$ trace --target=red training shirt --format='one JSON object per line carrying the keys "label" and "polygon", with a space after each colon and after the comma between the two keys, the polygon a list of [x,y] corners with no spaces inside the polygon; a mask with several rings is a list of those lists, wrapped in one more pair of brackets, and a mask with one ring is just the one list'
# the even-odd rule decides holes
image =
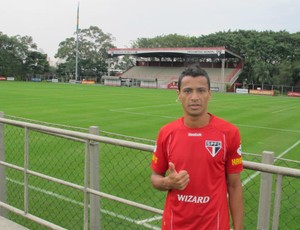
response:
{"label": "red training shirt", "polygon": [[243,170],[241,152],[241,145],[240,134],[236,126],[211,114],[209,125],[201,128],[189,128],[184,125],[183,117],[166,125],[160,130],[153,155],[151,167],[156,173],[163,174],[167,173],[169,161],[174,163],[176,171],[186,170],[190,177],[190,182],[184,190],[169,190],[167,195],[162,223],[162,229],[167,230],[201,230],[215,229],[218,230],[226,230],[230,229],[227,195],[227,191],[226,174],[238,173]]}

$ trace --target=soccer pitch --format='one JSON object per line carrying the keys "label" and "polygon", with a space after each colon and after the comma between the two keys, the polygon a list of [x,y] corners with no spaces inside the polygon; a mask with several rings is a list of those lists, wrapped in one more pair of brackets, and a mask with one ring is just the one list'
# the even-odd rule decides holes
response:
{"label": "soccer pitch", "polygon": [[[119,134],[154,140],[161,126],[181,116],[182,112],[181,105],[176,101],[177,95],[175,90],[148,89],[119,87],[107,87],[95,85],[78,85],[49,83],[13,82],[0,82],[0,110],[6,114],[40,121],[78,127],[88,128],[90,126],[97,126],[102,130]],[[210,112],[231,122],[239,128],[242,136],[243,152],[260,153],[265,150],[273,151],[278,155],[300,140],[300,99],[278,96],[273,97],[267,96],[245,95],[217,93],[213,93],[209,106]],[[296,159],[297,155],[289,154],[289,158]]]}
{"label": "soccer pitch", "polygon": [[[182,112],[181,105],[177,101],[177,95],[176,90],[148,89],[120,87],[108,87],[96,85],[81,85],[46,83],[18,82],[0,82],[0,110],[7,115],[15,116],[45,122],[70,126],[86,128],[90,126],[97,126],[104,131],[151,140],[155,140],[161,126],[181,116]],[[300,111],[300,98],[292,98],[279,96],[273,97],[267,96],[245,95],[218,93],[213,93],[209,106],[210,112],[235,124],[240,130],[242,139],[243,151],[247,153],[261,154],[263,150],[274,151],[275,155],[294,160],[300,160],[299,154],[300,150],[300,121],[299,117]],[[123,160],[127,167],[123,170],[133,170],[137,168],[137,176],[149,182],[149,167],[151,156],[149,156],[149,161],[137,166],[128,167],[133,159]],[[117,181],[108,183],[112,192],[115,186],[123,186],[122,192],[126,190],[126,183],[121,184]],[[49,170],[60,162],[52,155],[53,166],[48,164]],[[111,163],[120,159],[115,154],[115,158],[107,159]],[[151,190],[150,182],[145,187],[144,191]],[[248,180],[248,174],[243,174],[243,180]],[[147,198],[147,193],[144,197],[139,197],[140,201]],[[131,172],[122,171],[125,176]],[[110,175],[109,182],[115,175]],[[138,156],[135,160],[139,165]],[[162,208],[162,203],[156,207]],[[68,190],[61,192],[68,194]],[[121,167],[116,164],[114,168]],[[67,204],[61,208],[66,209]],[[47,199],[49,203],[54,201]],[[49,157],[44,155],[39,157]],[[258,188],[253,188],[254,192]]]}

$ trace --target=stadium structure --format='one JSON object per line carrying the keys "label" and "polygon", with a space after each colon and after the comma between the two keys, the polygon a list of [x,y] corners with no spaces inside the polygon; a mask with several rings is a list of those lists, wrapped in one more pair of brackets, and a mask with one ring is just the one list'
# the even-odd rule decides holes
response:
{"label": "stadium structure", "polygon": [[199,63],[201,67],[205,69],[210,77],[211,81],[211,89],[214,91],[218,91],[223,92],[234,86],[243,68],[243,60],[241,56],[232,52],[224,47],[200,47],[193,48],[190,47],[186,48],[112,48],[107,51],[110,56],[109,66],[113,62],[113,58],[128,55],[132,57],[135,63],[132,67],[121,73],[116,76],[103,76],[102,79],[105,85],[116,86],[129,86],[149,88],[156,88],[177,89],[177,82],[179,74],[189,65],[195,63]]}

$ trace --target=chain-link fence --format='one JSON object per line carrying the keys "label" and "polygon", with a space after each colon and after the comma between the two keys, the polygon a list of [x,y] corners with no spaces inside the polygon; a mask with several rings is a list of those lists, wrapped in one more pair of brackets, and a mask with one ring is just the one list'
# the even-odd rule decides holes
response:
{"label": "chain-link fence", "polygon": [[[20,169],[5,166],[6,199],[7,204],[32,215],[67,229],[84,229],[87,221],[89,229],[93,229],[91,219],[93,202],[90,202],[88,220],[86,218],[85,206],[87,197],[83,195],[88,191],[74,188],[40,177],[36,174],[42,174],[60,180],[86,188],[86,159],[87,141],[81,137],[71,137],[65,134],[59,134],[32,128],[25,128],[20,125],[13,125],[5,123],[4,128],[4,142],[2,148],[5,155],[5,162],[10,165],[14,165]],[[97,170],[99,189],[104,195],[100,197],[99,202],[100,208],[99,221],[101,229],[160,229],[161,221],[161,215],[159,211],[163,208],[166,193],[152,189],[150,181],[150,173],[151,151],[138,148],[134,143],[145,143],[149,146],[153,146],[153,141],[122,136],[100,131],[101,135],[111,138],[131,140],[132,146],[94,140],[89,145],[98,145],[99,153],[98,166]],[[300,179],[296,177],[283,176],[279,225],[279,229],[297,229],[300,225],[299,215],[300,211]],[[244,191],[245,221],[245,229],[253,230],[257,228],[260,190],[260,172],[246,168],[242,174]],[[19,214],[10,211],[5,213],[8,218],[30,229],[49,229],[42,224],[39,224]],[[275,159],[274,164],[291,168],[300,169],[300,162],[281,159]],[[244,153],[244,160],[251,162],[261,162],[261,155]],[[136,207],[136,203],[146,207],[152,207],[156,210],[151,211]],[[274,203],[275,187],[272,193],[272,213]],[[78,129],[88,135],[89,130]],[[26,166],[28,171],[37,173],[33,174],[26,174]],[[0,153],[1,151],[1,130],[0,132]],[[89,177],[89,183],[96,178]],[[28,181],[28,189],[24,186]],[[67,127],[75,131],[76,128]],[[88,196],[89,200],[92,201],[92,197]],[[0,194],[3,187],[1,183]],[[274,185],[276,179],[274,175]],[[0,164],[0,168],[4,166]]]}
{"label": "chain-link fence", "polygon": [[[270,212],[269,214],[270,218],[269,223],[271,227],[267,229],[298,229],[300,225],[300,221],[297,217],[300,213],[300,201],[299,197],[300,193],[300,177],[287,176],[283,177],[281,190],[280,207],[276,207],[275,200],[277,195],[276,192],[276,183],[278,183],[278,178],[275,174],[271,174],[272,186],[272,190],[270,196]],[[243,181],[245,217],[245,229],[264,229],[262,228],[256,228],[258,223],[260,195],[262,186],[261,183],[266,183],[266,181],[261,182],[261,171],[255,171],[252,169],[245,169],[243,173]],[[300,169],[300,162],[281,158],[275,158],[271,162],[273,165],[280,166],[291,169]],[[243,160],[251,162],[262,162],[262,154],[257,154],[243,153]],[[280,212],[279,220],[274,220],[275,216],[276,208],[278,208]],[[279,228],[274,228],[274,221],[279,221]]]}

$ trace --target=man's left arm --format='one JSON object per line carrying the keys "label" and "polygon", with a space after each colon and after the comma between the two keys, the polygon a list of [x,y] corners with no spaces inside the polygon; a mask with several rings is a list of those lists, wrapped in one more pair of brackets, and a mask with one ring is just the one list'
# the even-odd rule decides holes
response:
{"label": "man's left arm", "polygon": [[233,223],[233,229],[236,230],[242,230],[243,228],[244,211],[243,206],[243,196],[242,185],[240,175],[240,173],[235,173],[233,174],[227,174],[228,193],[229,197],[229,205],[232,219]]}

